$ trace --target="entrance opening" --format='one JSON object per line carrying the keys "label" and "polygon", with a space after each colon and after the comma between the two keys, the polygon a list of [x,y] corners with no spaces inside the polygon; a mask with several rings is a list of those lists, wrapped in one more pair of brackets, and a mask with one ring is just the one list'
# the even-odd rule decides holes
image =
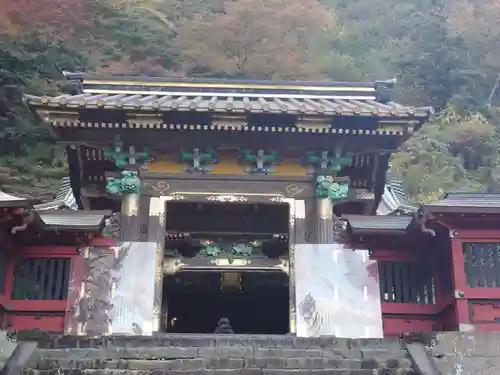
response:
{"label": "entrance opening", "polygon": [[189,233],[193,236],[210,234],[217,235],[243,234],[252,235],[270,235],[278,233],[288,233],[289,229],[289,208],[288,204],[258,204],[236,203],[209,203],[173,202],[168,204],[166,222],[166,230],[170,232]]}
{"label": "entrance opening", "polygon": [[167,332],[180,333],[213,333],[219,319],[225,316],[229,319],[235,333],[240,334],[285,334],[289,332],[289,299],[288,276],[283,273],[275,272],[252,272],[223,274],[216,272],[182,272],[175,275],[165,277],[163,299],[168,312],[164,326]]}

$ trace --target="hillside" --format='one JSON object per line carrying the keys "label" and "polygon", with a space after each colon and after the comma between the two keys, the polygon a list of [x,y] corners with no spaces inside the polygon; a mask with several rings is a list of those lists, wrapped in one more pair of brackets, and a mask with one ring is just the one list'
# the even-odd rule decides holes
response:
{"label": "hillside", "polygon": [[47,129],[20,103],[21,92],[52,93],[60,91],[59,82],[62,70],[96,72],[102,74],[124,74],[165,76],[220,77],[264,79],[361,80],[398,78],[398,101],[416,105],[433,105],[439,110],[433,121],[412,138],[392,160],[392,173],[402,179],[412,199],[421,201],[435,199],[447,191],[460,189],[481,190],[495,187],[500,176],[497,169],[499,162],[498,116],[500,69],[500,4],[493,0],[420,0],[416,2],[399,0],[200,0],[0,0],[2,12],[0,16],[0,186],[6,191],[43,200],[50,199],[60,177],[65,174],[64,155],[52,142]]}

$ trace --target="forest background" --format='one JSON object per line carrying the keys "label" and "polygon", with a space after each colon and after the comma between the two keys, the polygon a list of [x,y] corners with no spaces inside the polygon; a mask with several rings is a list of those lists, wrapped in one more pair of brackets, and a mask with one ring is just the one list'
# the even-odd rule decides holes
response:
{"label": "forest background", "polygon": [[54,93],[59,91],[62,70],[118,74],[190,77],[224,77],[258,79],[295,79],[355,81],[398,78],[396,99],[406,104],[435,106],[436,114],[428,124],[407,142],[401,152],[394,154],[391,163],[391,176],[402,180],[411,200],[423,202],[440,198],[445,192],[458,190],[479,191],[496,189],[500,182],[500,87],[500,2],[496,0],[155,0],[0,0],[0,187],[10,193],[50,200],[58,186],[58,179],[66,174],[64,158],[51,139],[47,128],[21,104],[21,93]]}

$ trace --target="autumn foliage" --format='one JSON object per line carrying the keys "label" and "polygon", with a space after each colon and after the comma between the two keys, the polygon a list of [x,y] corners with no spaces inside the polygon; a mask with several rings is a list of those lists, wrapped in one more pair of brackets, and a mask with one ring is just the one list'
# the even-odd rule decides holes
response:
{"label": "autumn foliage", "polygon": [[329,34],[329,38],[339,34],[340,29],[337,25],[335,17],[331,10],[315,0],[239,0],[237,1],[227,1],[222,12],[198,14],[183,23],[179,29],[177,42],[181,50],[181,56],[185,62],[184,67],[195,72],[215,72],[221,75],[262,79],[319,78],[319,68],[315,63],[322,34]]}
{"label": "autumn foliage", "polygon": [[[35,29],[42,30],[50,30],[63,32],[67,35],[74,28],[78,26],[89,26],[93,20],[92,6],[93,0],[0,0],[0,24],[4,30],[13,33],[22,31]],[[63,35],[54,34],[53,37],[62,37]]]}

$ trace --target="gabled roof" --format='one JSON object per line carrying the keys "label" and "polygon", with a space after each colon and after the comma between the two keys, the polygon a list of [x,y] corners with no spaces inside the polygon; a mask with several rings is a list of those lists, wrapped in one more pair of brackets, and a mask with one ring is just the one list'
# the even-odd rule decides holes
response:
{"label": "gabled roof", "polygon": [[2,191],[0,191],[0,208],[15,207],[30,207],[31,203],[29,199],[25,198],[17,197],[6,193]]}
{"label": "gabled roof", "polygon": [[52,230],[93,230],[91,231],[99,230],[103,227],[106,218],[111,215],[111,211],[105,210],[88,210],[84,211],[62,210],[47,210],[38,212],[45,229]]}
{"label": "gabled roof", "polygon": [[417,107],[401,105],[390,100],[390,91],[395,81],[381,81],[356,83],[340,82],[280,81],[256,81],[234,80],[127,77],[108,77],[94,76],[81,73],[65,73],[72,89],[71,94],[52,97],[25,95],[25,101],[34,108],[63,108],[72,109],[85,108],[131,110],[144,110],[164,112],[179,111],[242,114],[262,113],[289,114],[315,116],[341,115],[346,116],[367,116],[413,118],[424,120],[432,113],[432,107]]}
{"label": "gabled roof", "polygon": [[444,199],[427,204],[423,206],[424,212],[435,213],[470,213],[477,214],[500,213],[500,193],[485,193],[463,192],[453,192],[445,195]]}
{"label": "gabled roof", "polygon": [[70,177],[63,177],[61,180],[58,192],[56,194],[55,201],[62,201],[69,209],[77,210],[78,206],[75,199],[71,185]]}
{"label": "gabled roof", "polygon": [[377,208],[377,215],[390,215],[396,213],[401,213],[409,215],[418,211],[418,207],[411,204],[408,199],[406,195],[401,181],[395,180],[391,180],[387,182],[384,188],[384,192],[382,196],[379,204]]}
{"label": "gabled roof", "polygon": [[33,207],[36,211],[40,211],[56,209],[66,209],[77,210],[78,208],[71,186],[70,177],[65,177],[61,179],[59,188],[53,201],[41,204],[35,205]]}
{"label": "gabled roof", "polygon": [[355,234],[362,234],[368,232],[372,234],[378,232],[405,232],[409,226],[413,219],[413,216],[379,216],[371,215],[373,216],[361,215],[342,215],[342,219],[347,220],[348,230]]}

